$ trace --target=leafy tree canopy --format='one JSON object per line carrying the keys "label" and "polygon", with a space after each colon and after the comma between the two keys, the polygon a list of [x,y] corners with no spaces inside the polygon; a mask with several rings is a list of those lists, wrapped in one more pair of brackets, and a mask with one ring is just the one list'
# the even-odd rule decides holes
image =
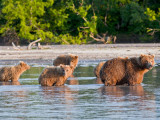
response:
{"label": "leafy tree canopy", "polygon": [[7,36],[15,35],[18,41],[25,41],[29,42],[36,39],[41,38],[43,42],[48,43],[71,44],[82,44],[89,43],[97,39],[101,39],[105,40],[107,36],[114,36],[118,35],[122,33],[126,34],[147,35],[148,33],[153,36],[160,36],[160,1],[158,0],[110,0],[49,0],[0,0],[0,33],[2,37],[8,40]]}

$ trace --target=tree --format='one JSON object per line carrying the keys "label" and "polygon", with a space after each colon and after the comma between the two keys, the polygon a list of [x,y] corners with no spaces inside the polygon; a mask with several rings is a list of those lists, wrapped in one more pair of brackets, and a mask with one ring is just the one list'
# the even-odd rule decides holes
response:
{"label": "tree", "polygon": [[[72,17],[73,13],[70,8],[72,7],[72,1],[70,0],[55,0],[53,5],[50,8],[46,9],[46,16],[45,14],[44,18],[48,24],[49,22],[50,24],[49,30],[52,31],[53,35],[51,42],[55,43],[66,44],[81,44],[86,42],[86,41],[83,37],[81,33],[77,31],[77,28],[74,21],[76,19],[74,15],[74,17]],[[77,22],[76,23],[77,25]]]}
{"label": "tree", "polygon": [[[102,42],[103,43],[112,43],[111,39],[116,40],[116,35],[123,33],[128,35],[132,34],[139,35],[145,35],[147,31],[151,33],[159,33],[160,19],[159,10],[158,8],[160,4],[159,0],[122,0],[24,0],[0,0],[0,35],[7,41],[13,42],[12,35],[16,38],[17,41],[24,41],[30,42],[37,39],[42,38],[41,42],[47,43],[66,44],[81,44]],[[16,43],[15,38],[14,41]]]}
{"label": "tree", "polygon": [[124,30],[129,32],[130,33],[134,33],[138,34],[143,33],[146,31],[145,28],[145,20],[147,20],[147,16],[144,14],[144,10],[139,4],[134,2],[130,2],[130,3],[123,7],[122,8],[120,11],[121,15],[122,22],[121,25]]}
{"label": "tree", "polygon": [[150,23],[148,26],[147,31],[150,35],[154,35],[156,32],[160,32],[160,8],[159,8],[157,13],[153,10],[152,10],[149,8],[147,8],[147,10],[145,12],[146,15],[148,15],[148,21],[149,19],[148,23]]}
{"label": "tree", "polygon": [[27,39],[28,41],[33,40],[40,38],[43,40],[44,40],[47,38],[52,38],[53,34],[48,29],[50,25],[50,24],[45,22],[45,19],[42,19],[45,13],[45,8],[52,6],[54,1],[52,0],[46,0],[45,2],[42,0],[24,0],[26,1],[18,0],[2,0],[2,6],[3,4],[2,13],[3,14],[6,22],[1,27],[0,33],[6,33],[4,32],[11,29],[15,30],[20,38]]}

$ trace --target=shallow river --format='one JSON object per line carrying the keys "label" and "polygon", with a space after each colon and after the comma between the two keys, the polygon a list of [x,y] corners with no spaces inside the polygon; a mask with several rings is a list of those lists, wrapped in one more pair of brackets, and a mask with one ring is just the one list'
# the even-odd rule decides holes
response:
{"label": "shallow river", "polygon": [[17,119],[21,120],[32,119],[63,119],[67,120],[74,119],[72,120],[83,119],[93,120],[96,119],[127,119],[143,119],[145,120],[160,119],[160,67],[158,65],[146,74],[145,74],[143,82],[141,85],[133,86],[104,86],[101,81],[97,80],[93,73],[93,70],[97,63],[80,63],[74,72],[74,76],[68,79],[67,83],[63,86],[59,87],[54,86],[52,87],[41,87],[38,83],[38,77],[41,72],[46,65],[41,66],[37,65],[32,65],[31,69],[27,71],[22,74],[17,85],[8,85],[11,83],[1,83],[0,90],[0,119],[10,119],[12,120]]}

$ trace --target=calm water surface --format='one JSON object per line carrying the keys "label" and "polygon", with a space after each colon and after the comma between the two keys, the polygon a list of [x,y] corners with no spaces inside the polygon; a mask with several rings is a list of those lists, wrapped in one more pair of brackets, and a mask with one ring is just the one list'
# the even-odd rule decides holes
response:
{"label": "calm water surface", "polygon": [[93,64],[81,63],[83,64],[79,64],[75,71],[73,76],[68,80],[65,86],[57,87],[56,86],[50,87],[41,87],[38,83],[38,77],[41,72],[45,66],[41,66],[35,65],[29,70],[23,73],[20,78],[19,83],[12,83],[15,85],[10,85],[10,83],[1,83],[0,90],[0,119],[23,119],[59,119],[64,119],[68,120],[73,119],[86,119],[90,120],[99,119],[127,119],[143,119],[145,120],[160,119],[160,66],[155,67],[144,76],[144,80],[141,85],[133,86],[104,86],[99,79],[98,81],[93,73],[93,69],[97,63]]}

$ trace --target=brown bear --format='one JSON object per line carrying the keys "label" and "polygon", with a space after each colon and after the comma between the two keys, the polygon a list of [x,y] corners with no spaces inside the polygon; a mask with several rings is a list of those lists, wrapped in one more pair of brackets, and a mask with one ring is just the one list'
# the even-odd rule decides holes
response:
{"label": "brown bear", "polygon": [[109,85],[120,85],[125,84],[132,85],[139,84],[143,81],[143,77],[145,73],[149,71],[153,67],[155,62],[154,61],[154,55],[142,55],[139,57],[133,57],[129,59],[127,58],[121,59],[123,58],[116,58],[106,61],[101,70],[100,71],[100,77],[102,81],[106,86]]}
{"label": "brown bear", "polygon": [[0,68],[0,81],[7,81],[12,80],[10,81],[14,82],[18,81],[19,78],[22,73],[27,70],[30,69],[30,66],[25,63],[22,61],[21,60],[19,64],[15,66],[5,67]]}
{"label": "brown bear", "polygon": [[62,65],[62,64],[59,66],[51,66],[44,69],[41,74],[39,78],[39,84],[41,84],[43,86],[55,86],[53,85],[58,86],[64,85],[64,84],[69,76],[73,73],[74,67],[72,66],[66,65]]}
{"label": "brown bear", "polygon": [[95,76],[98,78],[100,78],[100,71],[105,62],[104,60],[103,62],[101,62],[95,67],[94,72]]}
{"label": "brown bear", "polygon": [[53,65],[56,66],[57,66],[61,64],[66,65],[71,65],[75,68],[77,66],[78,60],[78,56],[73,54],[69,54],[67,55],[61,55],[56,58],[53,62]]}
{"label": "brown bear", "polygon": [[[95,66],[94,73],[97,78],[100,78],[100,71],[105,62],[106,61],[104,61],[100,62],[96,67]],[[128,59],[128,57],[123,58],[121,57],[117,57],[120,59]]]}

